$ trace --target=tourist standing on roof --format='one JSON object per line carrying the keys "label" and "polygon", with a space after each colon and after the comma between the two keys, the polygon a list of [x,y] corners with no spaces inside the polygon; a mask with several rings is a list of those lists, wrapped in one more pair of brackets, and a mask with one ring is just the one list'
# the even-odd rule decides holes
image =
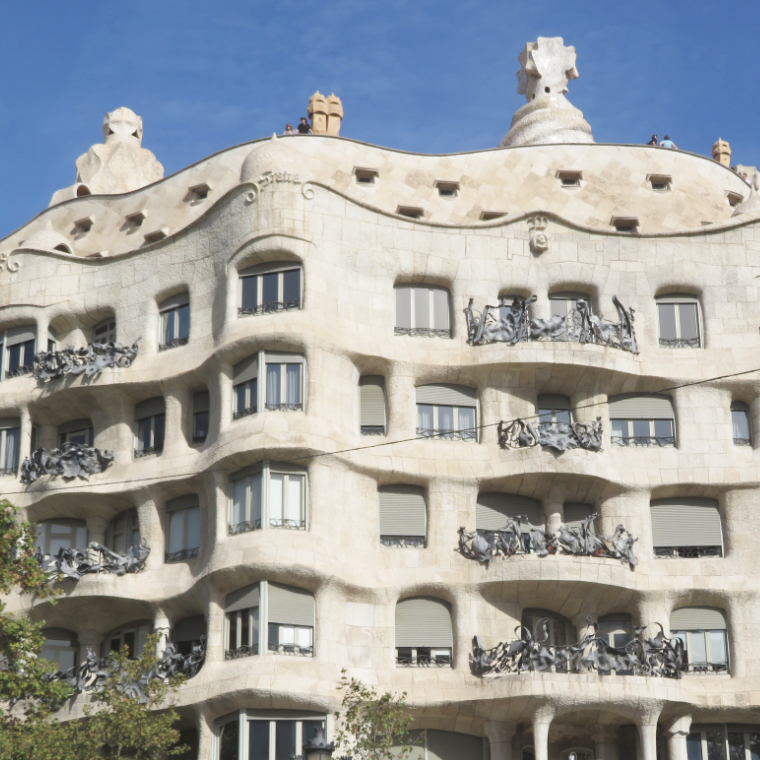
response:
{"label": "tourist standing on roof", "polygon": [[678,150],[678,148],[672,140],[666,135],[663,141],[660,143],[660,147],[668,148],[669,149]]}
{"label": "tourist standing on roof", "polygon": [[658,137],[655,133],[650,140],[647,144],[647,145],[652,146],[658,146]]}
{"label": "tourist standing on roof", "polygon": [[284,135],[291,135],[296,134],[293,129],[292,125],[288,123],[286,126],[286,131],[285,129]]}
{"label": "tourist standing on roof", "polygon": [[300,123],[297,128],[297,132],[300,134],[312,134],[310,126],[306,117],[301,117]]}

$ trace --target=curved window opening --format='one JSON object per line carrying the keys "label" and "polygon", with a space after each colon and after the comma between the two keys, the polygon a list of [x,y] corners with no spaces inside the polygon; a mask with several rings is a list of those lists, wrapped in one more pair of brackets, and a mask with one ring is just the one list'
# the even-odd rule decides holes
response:
{"label": "curved window opening", "polygon": [[189,293],[184,292],[163,301],[159,306],[160,327],[159,340],[159,352],[185,345],[189,342],[190,318]]}
{"label": "curved window opening", "polygon": [[670,620],[671,637],[680,639],[684,648],[684,661],[683,670],[690,673],[704,674],[709,673],[725,673],[729,671],[729,661],[726,620],[723,610],[709,608],[691,607],[677,609],[672,612]]}
{"label": "curved window opening", "polygon": [[385,389],[385,380],[383,376],[362,376],[359,382],[360,408],[360,431],[362,435],[386,435],[386,412]]}
{"label": "curved window opening", "polygon": [[93,328],[92,335],[92,342],[94,343],[103,345],[111,343],[116,343],[116,320],[112,317],[100,322]]}
{"label": "curved window opening", "polygon": [[20,420],[13,418],[0,418],[0,476],[15,476],[18,470],[19,464],[20,430]]}
{"label": "curved window opening", "polygon": [[78,666],[79,660],[79,647],[77,634],[66,629],[58,628],[44,628],[42,632],[44,642],[39,656],[55,665],[57,670],[63,673]]}
{"label": "curved window opening", "polygon": [[193,444],[199,444],[204,443],[208,435],[209,427],[210,403],[210,397],[208,391],[201,391],[193,394],[193,406],[192,429],[191,439]]}
{"label": "curved window opening", "polygon": [[713,499],[686,497],[652,500],[650,508],[654,554],[656,558],[679,558],[722,557],[724,553],[719,503]]}
{"label": "curved window opening", "polygon": [[700,330],[700,314],[699,301],[695,296],[675,294],[656,298],[658,314],[659,332],[659,347],[674,348],[699,348],[703,345]]}
{"label": "curved window opening", "polygon": [[184,561],[198,556],[200,544],[200,507],[197,495],[193,494],[173,499],[167,502],[165,507],[166,515],[166,525],[165,532],[166,548],[165,559],[167,563]]}
{"label": "curved window opening", "polygon": [[194,650],[200,647],[202,637],[206,636],[207,631],[205,619],[203,615],[198,615],[183,619],[176,624],[172,631],[171,638],[178,653],[184,656],[192,654]]}
{"label": "curved window opening", "polygon": [[395,617],[395,633],[396,667],[451,667],[453,659],[453,630],[450,605],[442,600],[430,597],[416,597],[401,600],[396,604]]}
{"label": "curved window opening", "polygon": [[59,442],[59,446],[63,446],[66,442],[91,447],[94,445],[94,430],[90,419],[86,418],[72,421],[59,426],[57,430]]}
{"label": "curved window opening", "polygon": [[611,445],[616,446],[674,446],[676,442],[675,429],[675,416],[671,397],[654,394],[624,394],[610,397],[608,403],[611,427]]}
{"label": "curved window opening", "polygon": [[138,621],[121,627],[110,633],[106,638],[103,645],[103,657],[112,652],[117,653],[125,650],[129,659],[140,659],[148,637],[152,632],[152,624],[148,621]]}
{"label": "curved window opening", "polygon": [[704,724],[692,726],[686,742],[688,760],[724,760],[728,758],[732,760],[756,760],[760,755],[760,726],[756,725],[730,724]]}
{"label": "curved window opening", "polygon": [[434,286],[409,284],[402,284],[394,287],[396,316],[394,333],[398,335],[451,338],[450,307],[450,295],[446,288]]}
{"label": "curved window opening", "polygon": [[[523,613],[521,623],[523,628],[522,637],[527,640],[528,636],[547,647],[554,648],[560,648],[575,644],[578,640],[576,629],[570,622],[560,615],[550,611],[538,609],[526,609]],[[551,672],[569,672],[569,663],[558,658],[556,662],[546,669]]]}
{"label": "curved window opening", "polygon": [[25,325],[8,329],[0,333],[0,379],[9,379],[33,373],[34,367],[34,356],[36,352],[36,325]]}
{"label": "curved window opening", "polygon": [[421,436],[447,440],[478,441],[477,405],[477,391],[473,388],[448,384],[431,384],[416,387],[417,417],[417,435]]}
{"label": "curved window opening", "polygon": [[239,271],[238,312],[239,316],[251,316],[298,309],[302,306],[302,267],[292,262],[275,262],[249,267]]}
{"label": "curved window opening", "polygon": [[163,450],[165,431],[165,403],[163,397],[154,397],[138,404],[135,408],[135,439],[134,458],[141,458],[154,454],[159,455]]}
{"label": "curved window opening", "polygon": [[305,358],[299,354],[283,352],[261,351],[235,365],[233,369],[233,419],[238,419],[256,413],[261,410],[272,411],[304,411],[304,402]]}
{"label": "curved window opening", "polygon": [[56,556],[61,549],[72,549],[82,552],[87,552],[87,530],[86,523],[81,520],[61,518],[56,518],[37,523],[36,530],[37,535],[36,546],[39,552],[44,556]]}
{"label": "curved window opening", "polygon": [[378,488],[380,541],[386,546],[399,547],[425,548],[426,543],[426,506],[424,489],[416,486],[396,485]]}
{"label": "curved window opening", "polygon": [[131,509],[123,512],[110,522],[106,531],[106,546],[115,553],[123,556],[131,553],[137,556],[141,541],[140,529],[136,509]]}
{"label": "curved window opening", "polygon": [[733,444],[739,446],[752,446],[752,431],[749,410],[747,403],[737,401],[731,404],[731,413],[733,433]]}
{"label": "curved window opening", "polygon": [[86,196],[91,195],[90,189],[85,185],[81,184],[77,189],[76,194],[77,197],[82,197]]}

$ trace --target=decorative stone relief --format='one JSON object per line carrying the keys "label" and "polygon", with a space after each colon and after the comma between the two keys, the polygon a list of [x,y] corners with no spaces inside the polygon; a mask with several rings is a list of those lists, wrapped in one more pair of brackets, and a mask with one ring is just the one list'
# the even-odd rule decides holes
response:
{"label": "decorative stone relief", "polygon": [[618,313],[619,321],[615,323],[592,313],[588,303],[582,299],[578,301],[576,307],[564,316],[554,316],[548,319],[530,319],[529,306],[536,300],[536,296],[526,299],[515,298],[509,307],[503,300],[498,307],[486,305],[482,313],[472,309],[474,298],[470,300],[465,312],[470,344],[479,345],[494,342],[503,342],[512,344],[534,340],[545,341],[567,341],[599,344],[638,354],[638,348],[633,325],[634,319],[634,309],[626,310],[615,295],[612,299]]}
{"label": "decorative stone relief", "polygon": [[590,618],[586,618],[591,631],[577,643],[564,646],[551,646],[546,643],[549,639],[549,620],[545,618],[538,622],[536,635],[521,625],[515,629],[517,640],[500,643],[489,650],[483,647],[478,636],[473,637],[473,651],[469,658],[473,675],[482,676],[529,672],[577,673],[596,672],[602,675],[640,675],[679,679],[686,668],[684,645],[679,638],[667,638],[661,625],[656,623],[660,630],[654,637],[647,638],[645,632],[648,626],[635,629],[634,638],[623,647],[612,647],[598,632],[598,627]]}
{"label": "decorative stone relief", "polygon": [[612,537],[596,535],[591,527],[598,514],[593,514],[581,522],[580,527],[561,525],[557,532],[551,533],[531,524],[526,516],[519,516],[515,519],[508,518],[504,527],[498,530],[479,530],[467,532],[464,526],[460,527],[458,551],[467,559],[473,559],[483,564],[490,563],[494,557],[534,553],[541,557],[551,554],[568,554],[576,556],[590,556],[617,559],[633,568],[639,563],[633,552],[633,545],[638,539],[632,536],[622,525],[618,525]]}
{"label": "decorative stone relief", "polygon": [[258,185],[263,188],[276,183],[289,183],[298,184],[302,181],[299,178],[298,174],[285,171],[280,171],[274,172],[270,171],[261,176],[258,181]]}
{"label": "decorative stone relief", "polygon": [[65,480],[70,480],[78,477],[87,480],[91,474],[99,473],[106,469],[113,461],[113,452],[92,447],[80,443],[66,442],[59,448],[49,450],[42,448],[36,450],[21,463],[20,481],[26,485],[30,485],[44,475],[49,475],[53,478],[60,475]]}
{"label": "decorative stone relief", "polygon": [[129,368],[137,355],[141,338],[138,338],[132,346],[123,346],[119,343],[91,343],[85,348],[74,349],[70,347],[57,351],[40,352],[34,356],[34,375],[45,382],[63,377],[67,374],[83,374],[90,376],[98,373],[107,368]]}
{"label": "decorative stone relief", "polygon": [[4,252],[0,253],[0,273],[6,271],[10,273],[16,273],[21,265],[21,261],[17,258],[13,262],[11,259],[13,252]]}
{"label": "decorative stone relief", "polygon": [[601,451],[602,435],[601,416],[594,422],[586,423],[546,422],[535,425],[531,422],[518,419],[499,423],[498,434],[499,445],[503,448],[519,448],[539,446],[553,448],[561,452],[571,449],[580,448],[597,452]]}
{"label": "decorative stone relief", "polygon": [[51,581],[55,581],[67,579],[79,580],[85,575],[106,572],[119,576],[138,573],[144,570],[147,559],[151,552],[144,539],[140,545],[132,548],[129,553],[121,555],[97,543],[90,544],[90,550],[99,554],[99,562],[92,563],[86,553],[69,547],[61,547],[55,556],[43,555],[38,548],[36,558],[40,566],[48,575]]}
{"label": "decorative stone relief", "polygon": [[175,676],[182,675],[189,679],[194,677],[200,670],[205,660],[206,646],[205,635],[187,656],[180,654],[172,642],[167,641],[162,655],[154,667],[145,673],[136,681],[126,679],[118,670],[113,658],[109,656],[100,659],[89,647],[84,663],[64,671],[60,671],[48,675],[49,680],[63,682],[74,688],[77,694],[101,690],[106,680],[115,679],[119,691],[143,703],[148,702],[143,689],[151,681],[156,679],[165,681]]}
{"label": "decorative stone relief", "polygon": [[537,216],[529,218],[528,222],[530,234],[530,248],[533,253],[538,254],[548,251],[549,247],[549,238],[545,231],[547,224],[547,217]]}

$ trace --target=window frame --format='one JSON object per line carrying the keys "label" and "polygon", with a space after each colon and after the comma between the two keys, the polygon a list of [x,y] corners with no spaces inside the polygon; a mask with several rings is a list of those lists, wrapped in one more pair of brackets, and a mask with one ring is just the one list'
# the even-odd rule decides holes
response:
{"label": "window frame", "polygon": [[[165,552],[164,560],[165,564],[183,562],[194,558],[199,555],[202,538],[200,502],[195,494],[189,494],[188,497],[195,497],[196,501],[194,505],[188,503],[187,506],[177,507],[172,507],[172,502],[177,503],[174,499],[167,502],[164,508],[165,512],[164,517]],[[183,517],[182,536],[182,548],[173,552],[170,552],[173,520],[181,515]],[[198,529],[197,546],[191,546],[190,535],[190,512],[197,512]]]}
{"label": "window frame", "polygon": [[[237,271],[238,280],[237,287],[237,317],[254,316],[291,311],[303,310],[304,298],[304,268],[302,262],[284,261],[278,261],[246,267]],[[299,289],[298,299],[285,300],[285,272],[298,271]],[[268,275],[277,275],[277,301],[264,302],[264,278]],[[256,307],[244,307],[245,279],[258,278],[255,284],[256,290]]]}
{"label": "window frame", "polygon": [[[673,293],[655,297],[655,302],[657,314],[657,347],[665,349],[682,348],[701,349],[705,348],[704,329],[701,301],[700,297],[689,294]],[[676,337],[672,339],[662,337],[663,329],[660,306],[667,306],[670,305],[676,307],[690,305],[695,306],[695,322],[697,334],[696,338],[685,339],[681,337],[681,319],[680,308],[674,308],[674,325]]]}
{"label": "window frame", "polygon": [[[18,425],[11,425],[7,423],[0,422],[0,466],[0,477],[5,476],[17,476],[20,460],[19,454],[21,439],[21,429],[20,420],[18,420]],[[15,441],[14,452],[14,459],[8,467],[8,436],[14,434]]]}
{"label": "window frame", "polygon": [[[187,345],[189,341],[191,330],[190,298],[187,290],[167,300],[179,299],[187,295],[187,303],[174,303],[163,308],[159,307],[159,325],[158,348],[160,352]],[[183,319],[182,310],[186,310],[186,334],[182,335]],[[169,322],[172,318],[172,337],[168,339]]]}
{"label": "window frame", "polygon": [[[453,339],[452,299],[450,289],[444,286],[430,285],[423,283],[408,282],[394,284],[394,336],[407,336],[438,337],[448,339]],[[417,308],[417,292],[425,290],[427,294],[428,304],[428,326],[416,326]],[[410,318],[410,327],[399,326],[399,292],[409,290]],[[446,327],[441,327],[436,323],[435,292],[443,292],[446,296]]]}
{"label": "window frame", "polygon": [[[233,376],[233,421],[255,414],[270,411],[305,412],[305,406],[307,385],[306,380],[306,356],[295,352],[261,351],[256,353],[256,377],[236,383]],[[288,386],[288,375],[287,366],[299,365],[299,389],[300,403],[289,403],[287,399],[284,403],[274,404],[268,402],[268,366],[280,366],[280,399],[287,398]],[[246,407],[239,409],[240,388],[244,390]],[[271,357],[271,361],[266,358]]]}
{"label": "window frame", "polygon": [[[309,496],[308,487],[308,469],[288,465],[282,465],[275,461],[265,460],[258,464],[234,473],[230,478],[228,488],[228,508],[227,517],[228,535],[232,536],[247,532],[264,529],[279,529],[309,531],[308,513]],[[302,477],[301,496],[301,519],[296,521],[283,517],[279,519],[281,525],[273,525],[271,513],[271,480],[272,476],[285,476],[283,492],[282,511],[286,508],[288,496],[288,486],[291,477]],[[242,480],[247,481],[246,490],[245,520],[239,523],[233,523],[234,513],[235,487]],[[261,517],[253,520],[252,507],[254,503],[252,483],[258,475],[261,483],[260,502]]]}
{"label": "window frame", "polygon": [[[36,536],[35,545],[44,556],[55,556],[56,552],[51,552],[50,545],[54,540],[69,538],[68,545],[63,540],[64,547],[74,549],[86,553],[88,548],[88,535],[86,521],[72,518],[50,518],[36,523]],[[52,534],[52,529],[54,525],[62,528],[67,527],[69,531]],[[83,536],[84,541],[80,541]]]}
{"label": "window frame", "polygon": [[[115,317],[109,317],[93,326],[91,334],[91,343],[105,345],[117,342],[117,322]],[[105,329],[106,340],[98,340],[98,331]]]}
{"label": "window frame", "polygon": [[[722,736],[722,750],[724,759],[732,756],[729,740],[731,735],[742,735],[745,760],[752,760],[752,757],[760,753],[760,725],[756,726],[756,731],[748,730],[749,726],[719,723],[715,724],[697,724],[692,726],[687,737],[687,741],[698,735],[701,747],[701,760],[706,760],[710,758],[707,734],[720,732]],[[753,755],[751,736],[758,736],[758,741],[754,743],[757,748]]]}
{"label": "window frame", "polygon": [[[106,531],[105,538],[105,545],[112,551],[118,554],[126,555],[131,552],[137,547],[139,547],[142,539],[137,511],[134,507],[124,510],[109,521]],[[124,549],[121,553],[117,545],[117,537],[124,534]],[[124,528],[117,533],[116,530],[122,520],[124,521]],[[134,542],[135,531],[137,535],[137,543]]]}
{"label": "window frame", "polygon": [[[671,637],[680,639],[684,646],[685,672],[691,674],[720,673],[730,674],[731,669],[729,649],[728,630],[723,629],[687,630],[675,630],[671,632]],[[706,655],[705,662],[691,663],[689,653],[692,649],[692,639],[694,635],[703,638]],[[722,634],[725,657],[725,662],[712,663],[712,647],[711,636],[714,632]]]}
{"label": "window frame", "polygon": [[[478,407],[476,402],[474,406],[439,404],[424,404],[416,403],[417,411],[417,422],[416,433],[419,437],[441,440],[454,440],[478,443],[479,439]],[[434,427],[430,429],[419,427],[420,419],[420,406],[431,407],[433,411],[433,423]],[[459,414],[459,409],[472,409],[474,418],[474,428],[468,427],[460,429]],[[445,432],[440,426],[440,411],[443,408],[452,410],[453,429]],[[463,434],[462,430],[475,430],[471,435]]]}
{"label": "window frame", "polygon": [[[610,425],[611,445],[619,447],[677,447],[676,427],[674,418],[639,419],[623,418],[610,418]],[[656,422],[670,422],[672,436],[656,436]],[[633,435],[635,422],[646,422],[649,426],[649,434],[641,436]],[[623,436],[617,435],[615,431],[615,423],[627,423],[628,434]],[[648,439],[640,441],[636,439]]]}
{"label": "window frame", "polygon": [[[45,642],[39,654],[40,658],[52,663],[56,665],[59,672],[65,672],[72,667],[77,668],[79,663],[80,647],[76,632],[65,629],[59,629],[51,627],[42,630],[42,634]],[[61,667],[60,656],[65,651],[72,651],[73,655],[73,664],[66,668]],[[45,656],[44,651],[48,647],[58,654],[55,660]],[[65,639],[61,636],[55,636],[54,633],[65,634],[69,637]],[[62,645],[49,645],[48,642],[55,642]],[[50,633],[48,635],[44,634],[46,630]],[[62,646],[66,644],[69,646]]]}
{"label": "window frame", "polygon": [[[158,456],[162,454],[166,440],[166,404],[163,396],[158,396],[145,401],[156,400],[160,399],[163,405],[161,413],[157,411],[138,417],[138,405],[136,406],[133,433],[133,458],[138,459],[153,455]],[[147,430],[150,445],[141,447],[141,434],[147,431],[142,429],[146,422],[149,426]],[[157,421],[161,418],[160,427]],[[156,442],[160,437],[160,443]]]}
{"label": "window frame", "polygon": [[[731,413],[733,444],[736,446],[742,446],[753,447],[753,438],[752,419],[750,413],[749,405],[744,402],[738,401],[732,401],[730,409]],[[736,414],[741,414],[745,420],[748,436],[745,438],[740,436],[736,436],[737,425],[734,416]]]}
{"label": "window frame", "polygon": [[[134,640],[135,645],[134,650],[130,650],[129,660],[138,660],[145,646],[145,640],[153,632],[153,623],[149,620],[137,620],[118,627],[109,633],[104,639],[101,648],[101,653],[103,657],[107,657],[111,652],[120,652],[127,644],[124,634],[135,633]],[[111,643],[118,637],[120,641],[120,648],[117,650],[111,649]]]}
{"label": "window frame", "polygon": [[[36,353],[37,337],[37,323],[28,323],[0,331],[0,381],[12,379],[31,374],[34,368],[34,357]],[[18,365],[11,371],[11,351],[19,347],[20,356]],[[33,337],[26,340],[14,340],[17,334],[31,333]],[[9,345],[9,340],[15,341]]]}

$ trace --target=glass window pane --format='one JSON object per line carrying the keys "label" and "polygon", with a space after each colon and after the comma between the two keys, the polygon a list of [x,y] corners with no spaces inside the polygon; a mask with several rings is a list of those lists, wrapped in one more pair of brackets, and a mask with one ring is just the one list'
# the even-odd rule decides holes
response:
{"label": "glass window pane", "polygon": [[698,339],[699,335],[697,317],[697,304],[679,304],[679,309],[681,340],[687,340]]}
{"label": "glass window pane", "polygon": [[237,648],[239,646],[238,641],[238,612],[227,613],[228,629],[227,627],[228,635],[227,648],[232,650]]}
{"label": "glass window pane", "polygon": [[287,491],[286,519],[296,521],[300,523],[302,519],[302,512],[304,477],[291,475],[288,476]]}
{"label": "glass window pane", "polygon": [[743,410],[732,410],[733,435],[734,439],[743,439],[748,440],[750,439],[749,428],[749,420],[747,412]]}
{"label": "glass window pane", "polygon": [[433,429],[433,405],[417,404],[418,416],[418,429],[424,433]]}
{"label": "glass window pane", "polygon": [[75,548],[80,551],[85,551],[87,547],[87,530],[86,526],[78,526],[76,529],[76,535]]}
{"label": "glass window pane", "polygon": [[658,305],[658,309],[660,332],[660,340],[673,340],[677,339],[675,317],[675,305],[664,303]]}
{"label": "glass window pane", "polygon": [[127,651],[130,658],[133,658],[135,651],[135,631],[128,631],[123,634],[123,644]]}
{"label": "glass window pane", "polygon": [[720,730],[709,730],[706,732],[707,744],[707,760],[726,760],[725,747],[725,737],[722,729]]}
{"label": "glass window pane", "polygon": [[628,438],[628,421],[624,420],[612,419],[611,424],[612,436],[615,437]]}
{"label": "glass window pane", "polygon": [[255,720],[249,722],[249,760],[269,760],[269,721]]}
{"label": "glass window pane", "polygon": [[276,303],[280,300],[278,296],[278,287],[279,273],[273,273],[263,275],[263,297],[262,302],[265,304],[272,304]]}
{"label": "glass window pane", "polygon": [[266,404],[270,407],[280,406],[281,400],[281,364],[266,364],[267,377],[266,398]]}
{"label": "glass window pane", "polygon": [[454,429],[454,408],[450,406],[438,406],[438,430],[442,432],[452,432]]}
{"label": "glass window pane", "polygon": [[300,750],[296,751],[296,721],[278,720],[276,723],[276,729],[275,760],[290,760],[294,755],[301,754]]}
{"label": "glass window pane", "polygon": [[475,409],[467,407],[458,407],[458,428],[463,437],[475,438],[476,434],[475,425]]}
{"label": "glass window pane", "polygon": [[632,423],[633,431],[633,435],[638,438],[648,438],[650,434],[650,422],[647,420],[633,420]]}
{"label": "glass window pane", "polygon": [[259,305],[258,300],[258,277],[254,276],[242,278],[242,299],[241,308],[245,310],[253,310]]}
{"label": "glass window pane", "polygon": [[193,437],[198,439],[207,437],[208,434],[209,412],[199,412],[194,415],[194,424]]}
{"label": "glass window pane", "polygon": [[280,643],[284,645],[291,645],[295,643],[295,631],[294,627],[290,626],[280,626]]}
{"label": "glass window pane", "polygon": [[556,316],[565,317],[572,308],[571,303],[564,299],[550,299],[550,313],[552,317]]}
{"label": "glass window pane", "polygon": [[11,373],[18,369],[21,362],[21,345],[17,345],[13,346],[8,349],[8,372]]}
{"label": "glass window pane", "polygon": [[706,642],[704,632],[700,631],[695,631],[691,633],[690,640],[690,653],[689,662],[694,665],[705,664],[707,663],[707,655]]}
{"label": "glass window pane", "polygon": [[188,548],[184,545],[185,541],[185,531],[186,511],[183,510],[169,513],[170,526],[169,527],[169,552],[172,553]]}
{"label": "glass window pane", "polygon": [[561,423],[570,423],[570,410],[564,409],[559,409],[554,412],[556,422]]}
{"label": "glass window pane", "polygon": [[165,422],[165,414],[159,414],[154,417],[153,434],[153,445],[158,449],[162,449],[164,444]]}
{"label": "glass window pane", "polygon": [[200,508],[194,508],[187,511],[187,548],[190,549],[198,548],[200,544]]}
{"label": "glass window pane", "polygon": [[688,735],[687,740],[687,760],[703,760],[702,751],[702,740],[701,733],[696,732]]}
{"label": "glass window pane", "polygon": [[309,741],[315,737],[318,729],[319,728],[325,729],[325,720],[304,720],[302,723],[302,737],[304,742]]}
{"label": "glass window pane", "polygon": [[170,311],[166,312],[162,315],[163,319],[163,332],[164,338],[163,343],[166,344],[173,340],[175,336],[176,322],[176,313],[174,309]]}
{"label": "glass window pane", "polygon": [[673,425],[672,420],[655,420],[654,422],[655,436],[659,438],[673,438]]}
{"label": "glass window pane", "polygon": [[250,646],[251,640],[251,633],[250,616],[248,608],[237,612],[240,629],[240,646]]}
{"label": "glass window pane", "polygon": [[256,521],[261,519],[262,511],[261,507],[262,503],[262,473],[257,473],[250,477],[250,519]]}
{"label": "glass window pane", "polygon": [[273,520],[282,520],[283,516],[284,481],[286,476],[278,474],[271,474],[269,482],[269,517]]}
{"label": "glass window pane", "polygon": [[304,648],[309,648],[311,645],[311,629],[307,627],[299,627],[297,630],[297,646]]}
{"label": "glass window pane", "polygon": [[414,287],[414,318],[415,322],[414,326],[417,328],[430,328],[430,294],[428,289],[423,287]]}
{"label": "glass window pane", "polygon": [[289,405],[299,405],[302,403],[301,394],[301,371],[302,365],[298,364],[286,364],[286,403]]}
{"label": "glass window pane", "polygon": [[147,448],[151,445],[152,423],[151,417],[138,421],[138,449],[143,449]]}
{"label": "glass window pane", "polygon": [[725,633],[723,630],[709,631],[710,649],[710,662],[714,664],[723,664],[727,662],[727,657]]}
{"label": "glass window pane", "polygon": [[258,647],[259,641],[259,606],[251,609],[252,641],[253,646]]}
{"label": "glass window pane", "polygon": [[232,523],[236,525],[245,522],[247,518],[246,501],[246,496],[248,492],[248,483],[247,479],[243,478],[234,482],[233,487],[233,506]]}
{"label": "glass window pane", "polygon": [[186,339],[189,337],[190,319],[190,305],[184,305],[179,308],[179,314],[178,339]]}
{"label": "glass window pane", "polygon": [[247,392],[248,388],[245,382],[235,386],[235,412],[243,412],[247,407]]}
{"label": "glass window pane", "polygon": [[[239,722],[235,720],[223,725],[220,730],[220,760],[239,760]],[[268,760],[268,755],[263,759]]]}
{"label": "glass window pane", "polygon": [[539,409],[538,412],[539,424],[551,424],[553,420],[553,414],[551,409]]}
{"label": "glass window pane", "polygon": [[284,272],[283,275],[283,300],[285,303],[300,302],[300,270],[297,269]]}
{"label": "glass window pane", "polygon": [[760,760],[760,733],[751,732],[749,735],[750,749],[750,760]]}
{"label": "glass window pane", "polygon": [[744,734],[736,732],[728,732],[729,760],[746,760],[744,738]]}

